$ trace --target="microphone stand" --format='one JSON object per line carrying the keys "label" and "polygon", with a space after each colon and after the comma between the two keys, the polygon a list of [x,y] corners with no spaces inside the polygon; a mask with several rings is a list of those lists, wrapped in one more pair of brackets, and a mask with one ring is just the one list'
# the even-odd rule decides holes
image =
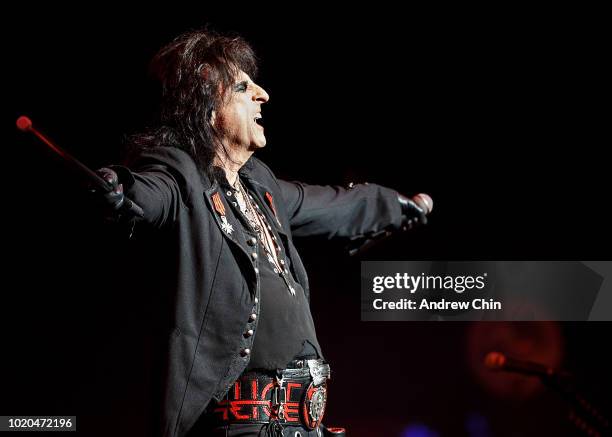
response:
{"label": "microphone stand", "polygon": [[[586,435],[595,437],[612,436],[609,420],[580,393],[576,386],[574,376],[567,372],[556,370],[538,363],[528,362],[523,362],[520,369],[510,367],[504,367],[507,359],[504,355],[494,352],[490,352],[485,359],[485,365],[492,370],[518,373],[530,376],[537,376],[544,386],[560,395],[570,406],[569,420],[581,431]],[[509,363],[517,361],[510,359]]]}
{"label": "microphone stand", "polygon": [[551,373],[544,375],[540,375],[540,379],[545,386],[559,394],[570,406],[569,419],[577,428],[587,435],[592,436],[611,436],[612,432],[609,421],[575,386],[574,379],[571,374],[565,374]]}

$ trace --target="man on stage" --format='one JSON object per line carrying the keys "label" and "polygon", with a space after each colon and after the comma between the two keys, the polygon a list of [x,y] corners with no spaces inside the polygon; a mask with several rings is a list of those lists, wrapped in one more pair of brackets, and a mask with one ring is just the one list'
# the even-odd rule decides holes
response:
{"label": "man on stage", "polygon": [[[116,188],[105,196],[115,221],[129,228],[133,239],[163,239],[164,245],[150,256],[167,260],[167,270],[154,273],[170,278],[176,287],[167,291],[172,303],[167,309],[167,347],[160,435],[171,437],[215,435],[234,436],[318,436],[325,432],[321,423],[327,399],[326,383],[331,371],[319,344],[309,306],[309,286],[306,272],[292,239],[305,236],[346,237],[364,236],[424,224],[430,206],[422,196],[416,203],[393,190],[373,184],[354,185],[350,188],[309,185],[277,179],[269,168],[252,154],[266,145],[263,123],[268,93],[255,82],[257,70],[254,52],[242,38],[225,36],[207,31],[193,31],[180,36],[159,51],[152,64],[164,88],[160,126],[133,138],[134,153],[126,166],[112,166],[97,171]],[[134,217],[122,209],[124,195],[143,208],[144,218]]]}

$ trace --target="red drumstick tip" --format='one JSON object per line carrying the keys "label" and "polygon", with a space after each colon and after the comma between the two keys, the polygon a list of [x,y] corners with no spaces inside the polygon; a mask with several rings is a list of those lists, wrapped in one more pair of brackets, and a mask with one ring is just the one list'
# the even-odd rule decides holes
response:
{"label": "red drumstick tip", "polygon": [[25,132],[25,131],[29,131],[32,127],[32,121],[26,116],[21,116],[17,119],[16,124],[18,129]]}

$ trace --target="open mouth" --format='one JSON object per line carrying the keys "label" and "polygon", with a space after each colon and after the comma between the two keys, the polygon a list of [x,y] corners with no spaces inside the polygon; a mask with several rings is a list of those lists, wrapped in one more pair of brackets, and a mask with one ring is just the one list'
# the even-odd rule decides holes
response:
{"label": "open mouth", "polygon": [[261,127],[263,127],[263,119],[261,115],[262,114],[257,114],[254,118],[254,122]]}

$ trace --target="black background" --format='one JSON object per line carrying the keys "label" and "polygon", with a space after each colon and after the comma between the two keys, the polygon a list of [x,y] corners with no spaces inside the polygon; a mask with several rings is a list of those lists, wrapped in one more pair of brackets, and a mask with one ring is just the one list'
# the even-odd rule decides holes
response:
{"label": "black background", "polygon": [[[553,393],[543,392],[523,400],[495,398],[477,383],[466,344],[472,323],[364,323],[359,320],[359,260],[424,259],[609,259],[608,160],[603,157],[610,140],[604,124],[606,65],[598,10],[491,10],[350,8],[337,12],[311,7],[265,11],[254,5],[236,4],[224,11],[182,6],[137,10],[99,5],[77,6],[68,11],[30,6],[25,10],[5,15],[3,71],[8,114],[4,119],[5,235],[8,262],[4,262],[1,414],[78,414],[81,435],[96,435],[94,420],[107,421],[112,413],[128,435],[139,435],[138,418],[144,413],[142,387],[146,385],[147,363],[139,361],[139,346],[125,339],[139,325],[136,313],[127,323],[120,283],[134,260],[125,260],[122,244],[97,225],[82,189],[64,167],[31,138],[13,129],[14,120],[24,113],[59,144],[94,168],[119,160],[123,136],[154,122],[158,88],[147,75],[147,63],[159,47],[183,31],[210,23],[216,30],[237,32],[252,43],[262,62],[258,82],[272,97],[263,109],[268,146],[259,155],[280,177],[321,184],[371,181],[411,194],[429,192],[436,204],[429,227],[388,240],[357,260],[346,256],[341,244],[300,243],[311,280],[313,311],[323,349],[335,372],[327,422],[348,427],[352,436],[398,435],[407,424],[423,423],[445,436],[576,435],[565,418],[566,409]],[[602,355],[610,327],[603,323],[560,323],[563,366],[579,375],[603,405],[609,406],[610,359]],[[466,422],[475,414],[489,433],[468,433]],[[107,383],[122,387],[112,394],[99,388]],[[520,336],[529,339],[529,324]]]}

